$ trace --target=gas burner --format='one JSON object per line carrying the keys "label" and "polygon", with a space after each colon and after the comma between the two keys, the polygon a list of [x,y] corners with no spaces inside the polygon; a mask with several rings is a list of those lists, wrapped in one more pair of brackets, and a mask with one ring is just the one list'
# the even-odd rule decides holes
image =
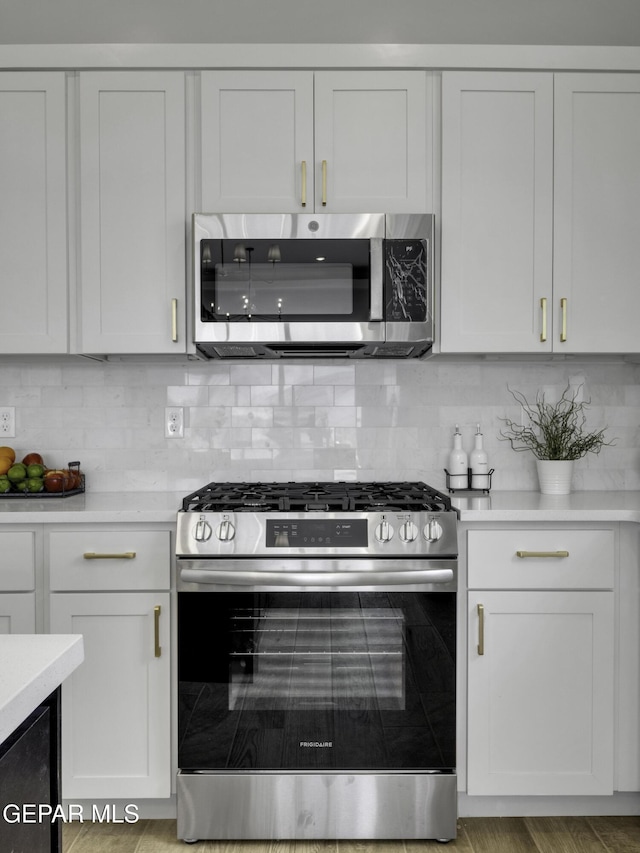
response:
{"label": "gas burner", "polygon": [[334,482],[236,483],[211,483],[183,499],[182,511],[261,512],[321,512],[442,511],[452,511],[451,498],[421,482],[380,482],[366,483],[338,481]]}

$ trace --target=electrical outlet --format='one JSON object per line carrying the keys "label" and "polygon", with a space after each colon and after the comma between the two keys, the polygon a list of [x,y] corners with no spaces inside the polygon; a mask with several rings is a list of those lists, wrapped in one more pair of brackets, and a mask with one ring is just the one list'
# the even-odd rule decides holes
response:
{"label": "electrical outlet", "polygon": [[0,407],[0,439],[15,437],[15,407]]}
{"label": "electrical outlet", "polygon": [[184,411],[182,407],[167,407],[165,410],[165,438],[184,438]]}

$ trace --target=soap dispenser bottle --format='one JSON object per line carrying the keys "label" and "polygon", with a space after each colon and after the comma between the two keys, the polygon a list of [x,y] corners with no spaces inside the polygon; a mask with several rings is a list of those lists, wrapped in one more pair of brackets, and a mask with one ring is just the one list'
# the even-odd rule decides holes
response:
{"label": "soap dispenser bottle", "polygon": [[468,488],[468,457],[462,446],[462,437],[458,424],[456,424],[453,439],[453,447],[450,453],[448,466],[449,480],[449,488],[454,489],[461,489]]}
{"label": "soap dispenser bottle", "polygon": [[471,488],[476,489],[490,489],[490,482],[488,457],[483,445],[483,436],[480,430],[480,424],[477,424],[477,429],[475,437],[475,444],[469,458],[469,463],[471,470]]}

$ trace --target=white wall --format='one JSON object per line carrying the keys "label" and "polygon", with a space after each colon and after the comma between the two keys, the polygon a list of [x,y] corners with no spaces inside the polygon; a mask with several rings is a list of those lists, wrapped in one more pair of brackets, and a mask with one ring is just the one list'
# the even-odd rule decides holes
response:
{"label": "white wall", "polygon": [[[494,473],[494,489],[537,489],[534,463],[530,454],[516,453],[498,438],[501,416],[519,417],[507,384],[533,397],[538,390],[559,393],[568,383],[585,382],[585,395],[592,400],[590,423],[595,427],[607,425],[616,445],[577,463],[574,489],[640,489],[640,367],[617,361],[515,362],[435,358],[424,362],[388,362],[300,364],[247,363],[96,363],[79,359],[4,359],[0,364],[0,401],[16,407],[17,438],[8,442],[20,452],[40,451],[49,465],[58,466],[79,458],[87,474],[87,489],[98,491],[174,489],[185,494],[212,480],[362,479],[422,479],[441,490],[445,487],[444,469],[455,422],[460,423],[469,450],[476,422],[481,422]],[[164,439],[164,407],[184,406],[186,426],[185,439]]]}

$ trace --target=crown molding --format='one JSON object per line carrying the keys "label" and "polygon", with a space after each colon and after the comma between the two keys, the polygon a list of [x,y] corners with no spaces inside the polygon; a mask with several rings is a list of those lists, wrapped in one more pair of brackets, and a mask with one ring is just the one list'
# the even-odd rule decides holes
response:
{"label": "crown molding", "polygon": [[0,45],[0,70],[59,69],[63,70],[169,68],[192,69],[223,68],[294,68],[298,69],[369,68],[486,69],[620,71],[640,71],[640,47],[600,46],[429,44],[27,44],[23,45]]}

